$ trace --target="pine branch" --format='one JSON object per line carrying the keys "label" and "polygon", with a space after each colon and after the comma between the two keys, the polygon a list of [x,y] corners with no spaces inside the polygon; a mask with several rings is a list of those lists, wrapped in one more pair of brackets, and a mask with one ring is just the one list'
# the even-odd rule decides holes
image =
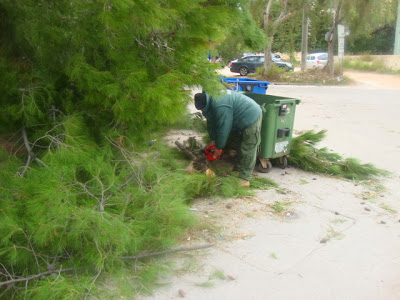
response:
{"label": "pine branch", "polygon": [[[198,246],[190,247],[185,247],[174,249],[151,253],[145,253],[134,256],[120,257],[121,260],[130,260],[143,258],[179,252],[186,251],[190,251],[212,247],[216,244],[206,244]],[[31,280],[58,273],[58,274],[66,272],[70,272],[76,270],[73,268],[68,268],[66,269],[52,270],[44,272],[38,274],[23,278],[14,278],[8,281],[0,282],[0,286],[8,285],[20,282],[27,282]],[[94,282],[100,273],[100,271],[96,276]]]}
{"label": "pine branch", "polygon": [[[76,185],[80,186],[83,192],[88,195],[94,199],[99,203],[98,208],[100,212],[104,212],[104,207],[109,199],[113,194],[113,193],[108,191],[113,187],[113,184],[111,184],[107,187],[105,187],[102,181],[96,176],[94,176],[94,178],[90,180],[85,183],[78,182],[74,185]],[[91,192],[90,189],[94,190],[94,187],[88,186],[90,182],[94,181],[94,180],[98,182],[100,186],[99,185],[100,191],[96,194],[95,192]]]}
{"label": "pine branch", "polygon": [[44,272],[38,274],[23,278],[15,278],[7,281],[1,282],[0,281],[0,286],[7,285],[19,282],[26,282],[35,279],[50,275],[56,273],[61,274],[59,273],[69,272],[75,270],[72,268],[68,268],[66,269],[61,269],[52,271],[48,271]]}
{"label": "pine branch", "polygon": [[[11,289],[11,285],[10,285],[6,287],[4,291],[0,294],[0,299],[2,299],[3,295],[7,293],[6,292],[10,289]],[[13,299],[13,298],[14,297],[10,298]]]}
{"label": "pine branch", "polygon": [[175,141],[176,146],[185,153],[188,158],[193,161],[197,160],[199,158],[197,157],[189,150],[180,143],[181,142]]}
{"label": "pine branch", "polygon": [[107,137],[105,138],[115,147],[120,150],[121,153],[127,163],[134,171],[131,177],[123,184],[119,186],[121,188],[127,184],[135,178],[137,183],[141,188],[143,191],[143,183],[142,185],[143,177],[143,172],[147,166],[146,164],[142,165],[140,169],[139,166],[137,172],[135,172],[135,167],[132,163],[134,160],[130,157],[130,153],[125,149],[121,146],[114,142],[111,138]]}
{"label": "pine branch", "polygon": [[[142,187],[143,176],[145,176],[143,174],[146,169],[148,165],[147,162],[143,163],[140,167],[140,169],[138,165],[137,168],[137,173],[132,163],[132,161],[134,161],[131,156],[133,156],[127,150],[120,145],[115,142],[114,142],[111,138],[107,137],[105,138],[115,147],[120,150],[120,151],[128,165],[132,166],[131,167],[134,171],[131,177],[130,177],[122,184],[117,187],[121,189],[134,179],[136,179],[137,184],[141,187]],[[159,155],[160,157],[160,152],[157,152],[151,159],[150,161],[154,161]]]}
{"label": "pine branch", "polygon": [[26,171],[29,167],[31,160],[33,159],[35,160],[42,165],[47,168],[48,166],[42,161],[38,158],[36,156],[33,152],[29,144],[30,144],[27,137],[25,126],[23,126],[22,129],[22,135],[25,147],[28,153],[28,157],[25,166],[22,168],[24,168],[21,174],[21,177],[23,177]]}
{"label": "pine branch", "polygon": [[94,284],[98,278],[101,273],[101,269],[100,269],[93,280],[88,290],[85,295],[84,300],[87,299],[87,298],[90,294],[90,292]]}
{"label": "pine branch", "polygon": [[27,235],[25,231],[26,230],[22,230],[24,235],[26,238],[31,248],[31,250],[33,254],[36,264],[37,267],[39,272],[40,272],[40,268],[37,256],[35,252],[32,244],[30,239]]}
{"label": "pine branch", "polygon": [[212,247],[216,244],[207,244],[198,246],[190,247],[185,247],[174,249],[167,250],[158,252],[150,253],[145,253],[134,256],[122,257],[119,258],[122,260],[130,260],[143,258],[161,255],[179,252],[185,251],[189,251],[207,248]]}
{"label": "pine branch", "polygon": [[[51,135],[52,131],[63,125],[61,123],[54,126],[54,127],[46,132],[44,136],[40,137],[33,142],[31,148],[37,147],[41,148],[50,149],[51,147],[55,147],[60,148],[61,145],[67,146],[68,145],[64,144],[62,140],[65,139],[66,134]],[[49,139],[50,143],[47,147],[37,145],[37,143],[44,139]],[[54,144],[55,146],[52,145]]]}
{"label": "pine branch", "polygon": [[50,110],[50,111],[48,115],[49,116],[53,119],[54,122],[56,118],[56,113],[63,115],[61,116],[65,116],[65,115],[62,111],[58,109],[57,109],[53,104],[49,110]]}
{"label": "pine branch", "polygon": [[[6,273],[3,273],[3,271],[0,271],[0,275],[6,277],[13,278],[13,274],[12,276],[10,273],[4,265],[0,262],[0,265],[4,271]],[[0,300],[2,295],[2,293],[0,296]],[[11,267],[12,269],[12,266]]]}
{"label": "pine branch", "polygon": [[322,140],[325,135],[325,131],[321,131],[315,134],[312,130],[294,138],[293,141],[290,155],[292,164],[302,169],[313,172],[330,174],[346,178],[360,180],[368,179],[374,176],[384,175],[388,173],[370,164],[362,164],[356,159],[348,158],[344,159],[339,154],[330,152],[325,148],[320,149],[316,148],[316,144]]}

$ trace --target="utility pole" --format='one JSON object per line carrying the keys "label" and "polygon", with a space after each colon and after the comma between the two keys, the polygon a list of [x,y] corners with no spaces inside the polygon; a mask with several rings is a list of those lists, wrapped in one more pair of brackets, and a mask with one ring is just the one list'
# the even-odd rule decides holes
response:
{"label": "utility pole", "polygon": [[340,24],[337,25],[338,41],[338,56],[340,68],[340,79],[344,78],[343,77],[343,66],[345,41],[345,26]]}
{"label": "utility pole", "polygon": [[400,0],[398,3],[397,19],[395,33],[395,38],[394,51],[394,55],[400,55]]}
{"label": "utility pole", "polygon": [[301,70],[302,72],[306,70],[306,60],[308,49],[308,15],[307,10],[308,8],[306,3],[303,8],[303,12],[302,29],[302,33],[301,56]]}

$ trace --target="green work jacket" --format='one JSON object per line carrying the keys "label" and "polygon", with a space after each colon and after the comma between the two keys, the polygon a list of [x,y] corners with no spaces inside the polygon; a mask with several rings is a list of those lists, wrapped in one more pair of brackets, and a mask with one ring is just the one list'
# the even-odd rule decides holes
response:
{"label": "green work jacket", "polygon": [[259,105],[252,99],[240,93],[228,90],[217,98],[213,98],[208,94],[206,94],[207,102],[206,106],[203,110],[203,114],[207,121],[207,129],[211,139],[215,142],[217,148],[221,149],[225,147],[231,131],[242,131],[246,128],[254,123],[260,116],[262,111]]}

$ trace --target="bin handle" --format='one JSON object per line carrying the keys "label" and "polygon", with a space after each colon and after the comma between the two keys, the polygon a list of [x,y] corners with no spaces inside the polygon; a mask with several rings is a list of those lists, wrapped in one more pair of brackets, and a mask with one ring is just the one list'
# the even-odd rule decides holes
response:
{"label": "bin handle", "polygon": [[263,113],[264,114],[265,114],[267,110],[266,105],[266,103],[264,103],[261,105],[261,109]]}
{"label": "bin handle", "polygon": [[[278,107],[284,104],[299,104],[301,102],[298,100],[292,99],[295,100],[294,103],[292,102],[284,102],[284,99],[283,101],[281,100],[276,100],[274,104],[273,103],[274,107]],[[281,101],[283,102],[278,102]]]}
{"label": "bin handle", "polygon": [[269,83],[263,84],[265,83],[261,83],[260,82],[259,87],[268,87]]}

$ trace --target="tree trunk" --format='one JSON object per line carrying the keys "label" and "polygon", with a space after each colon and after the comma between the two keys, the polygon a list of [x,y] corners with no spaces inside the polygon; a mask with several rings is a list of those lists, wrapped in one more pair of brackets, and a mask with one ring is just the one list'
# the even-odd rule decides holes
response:
{"label": "tree trunk", "polygon": [[263,15],[263,20],[262,27],[264,31],[266,38],[269,42],[267,46],[266,46],[264,50],[265,52],[264,73],[268,72],[271,68],[272,64],[271,55],[271,51],[273,40],[273,36],[276,31],[277,27],[295,14],[295,12],[287,12],[287,4],[288,0],[280,0],[280,10],[281,8],[280,14],[276,20],[272,21],[270,14],[270,11],[274,0],[268,0]]}
{"label": "tree trunk", "polygon": [[306,60],[308,49],[308,17],[307,10],[308,8],[306,4],[305,4],[303,8],[303,12],[302,29],[302,35],[301,54],[301,70],[303,73],[306,69]]}
{"label": "tree trunk", "polygon": [[[271,69],[272,65],[271,53],[271,49],[272,41],[266,47],[265,46],[264,53],[265,58],[264,65],[264,74],[265,74]],[[272,37],[271,39],[272,40]]]}
{"label": "tree trunk", "polygon": [[328,62],[324,69],[333,79],[334,76],[334,48],[336,44],[337,36],[337,25],[338,25],[340,21],[341,5],[341,1],[339,1],[336,9],[332,27],[327,36],[328,50]]}
{"label": "tree trunk", "polygon": [[332,28],[330,32],[330,38],[328,34],[328,41],[327,39],[328,47],[328,60],[327,64],[324,69],[325,69],[328,74],[333,78],[334,76],[334,48],[336,44],[336,31],[337,33],[336,26]]}

